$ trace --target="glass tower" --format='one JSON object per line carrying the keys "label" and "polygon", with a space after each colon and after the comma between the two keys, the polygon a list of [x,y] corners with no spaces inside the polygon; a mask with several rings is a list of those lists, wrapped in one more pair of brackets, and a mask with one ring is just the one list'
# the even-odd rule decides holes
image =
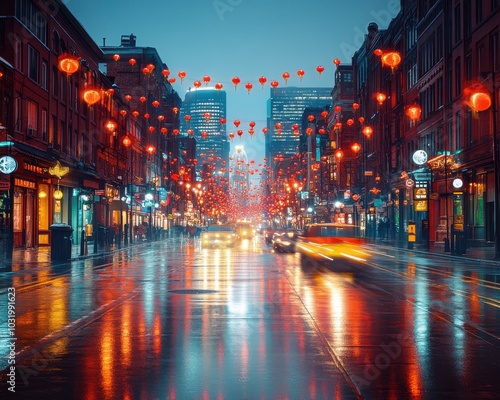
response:
{"label": "glass tower", "polygon": [[299,136],[294,134],[292,125],[297,124],[301,126],[303,113],[306,108],[311,107],[323,108],[331,105],[332,101],[331,88],[295,87],[285,87],[281,88],[271,89],[271,95],[268,101],[268,132],[266,136],[265,148],[267,160],[272,160],[277,155],[289,156],[294,155],[298,152],[299,140]]}
{"label": "glass tower", "polygon": [[180,111],[180,123],[182,135],[195,137],[196,141],[196,155],[197,163],[196,168],[197,180],[202,180],[201,173],[205,165],[210,164],[209,169],[217,172],[228,165],[229,158],[230,144],[226,132],[226,124],[221,123],[221,119],[226,119],[226,92],[223,90],[217,90],[211,87],[201,87],[199,88],[190,88],[186,93],[185,98]]}

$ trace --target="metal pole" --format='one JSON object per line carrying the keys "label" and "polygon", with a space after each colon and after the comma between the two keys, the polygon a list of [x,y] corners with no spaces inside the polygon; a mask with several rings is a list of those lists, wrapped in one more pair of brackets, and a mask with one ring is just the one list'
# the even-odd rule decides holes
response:
{"label": "metal pole", "polygon": [[[493,126],[494,162],[494,186],[495,228],[495,259],[500,259],[500,161],[499,140],[497,134],[497,110],[496,99],[497,95],[496,90],[496,85],[495,64],[494,62],[495,58],[492,58],[492,89],[493,93],[492,100],[493,121],[492,126]],[[495,57],[493,43],[491,45],[492,57]]]}
{"label": "metal pole", "polygon": [[[446,237],[444,240],[444,251],[449,253],[450,249],[450,244],[449,223],[449,216],[448,203],[449,201],[448,196],[449,198],[448,191],[448,181],[447,160],[448,152],[449,151],[445,150],[444,159],[444,163],[445,185],[445,202],[446,224]],[[449,138],[449,133],[448,136]]]}

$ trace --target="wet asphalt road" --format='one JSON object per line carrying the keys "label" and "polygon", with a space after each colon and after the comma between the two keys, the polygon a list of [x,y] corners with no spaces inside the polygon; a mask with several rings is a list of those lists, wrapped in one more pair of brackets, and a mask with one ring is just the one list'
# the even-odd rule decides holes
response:
{"label": "wet asphalt road", "polygon": [[7,318],[10,286],[16,288],[15,295],[15,398],[38,399],[471,399],[500,398],[500,322],[500,267],[472,262],[420,255],[407,251],[370,246],[365,249],[368,262],[362,265],[344,266],[302,265],[299,255],[275,253],[259,239],[243,242],[233,249],[201,249],[198,239],[173,238],[126,249],[109,256],[57,265],[34,263],[16,267],[24,273],[2,274],[0,297],[0,394],[8,399],[9,344]]}

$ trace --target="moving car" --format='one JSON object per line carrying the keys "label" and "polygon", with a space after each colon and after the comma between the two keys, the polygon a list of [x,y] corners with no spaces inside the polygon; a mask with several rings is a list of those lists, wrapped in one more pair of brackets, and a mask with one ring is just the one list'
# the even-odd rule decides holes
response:
{"label": "moving car", "polygon": [[295,229],[287,228],[289,229],[280,230],[275,232],[272,239],[273,247],[277,252],[295,252],[295,244],[299,235],[301,232]]}
{"label": "moving car", "polygon": [[306,226],[302,235],[298,237],[295,248],[296,252],[300,253],[301,257],[301,261],[304,266],[314,266],[320,264],[325,264],[332,267],[337,270],[364,262],[369,258],[369,254],[363,251],[359,244],[363,244],[363,239],[359,237],[359,227],[352,225],[332,223],[320,223]]}
{"label": "moving car", "polygon": [[234,246],[237,240],[237,234],[232,226],[226,225],[210,225],[201,234],[201,244],[203,248],[210,247],[230,247]]}
{"label": "moving car", "polygon": [[271,227],[267,227],[263,235],[265,240],[265,243],[269,245],[272,244],[272,240],[274,235],[274,231]]}
{"label": "moving car", "polygon": [[251,222],[245,221],[240,221],[235,224],[236,233],[238,234],[238,235],[240,239],[251,239],[255,236],[256,232],[256,231]]}

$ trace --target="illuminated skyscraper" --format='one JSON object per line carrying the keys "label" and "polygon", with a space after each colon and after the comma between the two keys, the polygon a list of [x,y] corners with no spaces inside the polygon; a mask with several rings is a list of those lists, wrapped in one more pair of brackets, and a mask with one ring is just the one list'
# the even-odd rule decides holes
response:
{"label": "illuminated skyscraper", "polygon": [[268,132],[266,136],[265,149],[267,159],[272,160],[277,155],[290,156],[296,154],[299,144],[299,135],[295,135],[292,126],[295,124],[301,125],[302,117],[305,108],[310,107],[324,107],[328,108],[332,103],[331,88],[293,87],[285,87],[281,88],[271,89],[271,96],[268,102]]}
{"label": "illuminated skyscraper", "polygon": [[196,168],[197,180],[202,180],[201,173],[205,164],[205,169],[215,171],[219,171],[227,166],[229,159],[230,144],[226,132],[226,124],[221,123],[221,119],[226,119],[226,92],[223,90],[217,90],[211,87],[201,87],[199,88],[190,88],[186,93],[184,102],[180,111],[181,131],[183,135],[192,136],[197,140],[196,151],[197,164]]}

